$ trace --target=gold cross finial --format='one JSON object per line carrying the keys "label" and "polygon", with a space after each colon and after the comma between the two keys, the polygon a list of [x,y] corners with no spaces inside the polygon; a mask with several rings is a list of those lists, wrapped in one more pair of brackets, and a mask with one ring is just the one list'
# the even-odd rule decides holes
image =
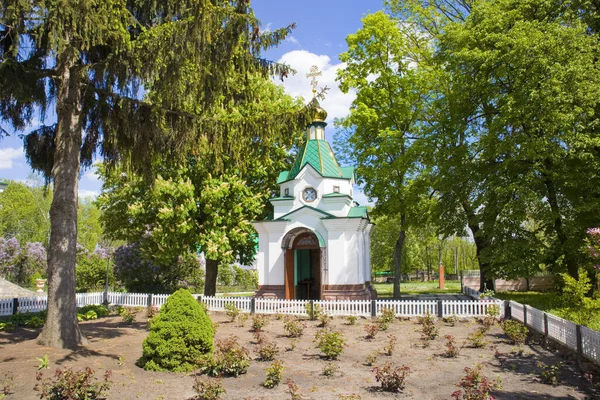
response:
{"label": "gold cross finial", "polygon": [[314,65],[310,67],[310,72],[306,74],[307,78],[312,78],[311,81],[312,90],[313,94],[313,98],[316,97],[318,80],[317,82],[316,78],[317,76],[321,76],[322,72],[318,70],[318,66]]}

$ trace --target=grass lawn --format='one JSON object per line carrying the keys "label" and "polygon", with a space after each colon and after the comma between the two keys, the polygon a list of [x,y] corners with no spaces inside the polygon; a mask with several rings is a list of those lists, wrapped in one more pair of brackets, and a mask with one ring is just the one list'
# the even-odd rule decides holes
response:
{"label": "grass lawn", "polygon": [[[453,294],[461,292],[460,281],[447,281],[445,283],[445,288],[442,290],[438,288],[439,285],[439,281],[419,282],[404,282],[400,284],[400,290],[402,294]],[[377,291],[379,297],[392,297],[393,291],[393,285],[390,283],[377,283],[373,285]]]}

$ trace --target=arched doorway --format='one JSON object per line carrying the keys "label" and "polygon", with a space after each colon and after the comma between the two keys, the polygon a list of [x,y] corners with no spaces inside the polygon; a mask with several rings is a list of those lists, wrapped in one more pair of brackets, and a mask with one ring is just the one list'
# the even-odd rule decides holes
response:
{"label": "arched doorway", "polygon": [[285,253],[285,299],[317,300],[321,299],[322,277],[323,270],[322,266],[324,243],[318,234],[307,228],[297,228],[287,233],[283,241],[283,246]]}

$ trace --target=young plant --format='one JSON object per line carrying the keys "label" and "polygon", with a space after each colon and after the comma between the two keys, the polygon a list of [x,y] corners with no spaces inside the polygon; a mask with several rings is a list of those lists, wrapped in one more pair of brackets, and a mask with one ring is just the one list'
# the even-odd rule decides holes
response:
{"label": "young plant", "polygon": [[233,303],[228,303],[225,305],[226,315],[230,318],[230,322],[234,322],[240,313],[240,309]]}
{"label": "young plant", "polygon": [[456,345],[456,341],[454,336],[450,335],[446,335],[443,337],[447,340],[445,345],[446,347],[446,351],[442,354],[446,357],[451,358],[457,357],[460,351],[460,350]]}
{"label": "young plant", "polygon": [[309,301],[305,306],[306,314],[310,317],[308,318],[312,321],[318,320],[323,313],[321,306],[318,304],[314,304],[314,308]]}
{"label": "young plant", "polygon": [[200,371],[210,376],[232,376],[236,377],[247,372],[250,365],[250,358],[248,350],[238,343],[237,337],[232,336],[224,340],[217,340],[216,345],[216,349],[212,356],[204,359],[200,366]]}
{"label": "young plant", "polygon": [[450,326],[453,327],[457,324],[459,319],[458,316],[453,314],[453,315],[442,318],[444,319],[442,320]]}
{"label": "young plant", "polygon": [[368,324],[363,327],[366,334],[365,339],[370,340],[374,339],[376,335],[379,331],[381,327],[377,324]]}
{"label": "young plant", "polygon": [[279,352],[279,348],[275,342],[265,342],[259,346],[259,347],[256,351],[257,359],[261,361],[272,361]]}
{"label": "young plant", "polygon": [[303,333],[305,326],[303,323],[295,318],[287,318],[284,322],[284,329],[288,335],[289,337],[294,338],[301,337]]}
{"label": "young plant", "polygon": [[290,340],[290,346],[286,348],[286,351],[291,351],[295,350],[295,349],[297,345],[297,339],[294,338]]}
{"label": "young plant", "polygon": [[253,332],[253,335],[255,343],[260,345],[261,344],[265,341],[265,335],[261,332]]}
{"label": "young plant", "polygon": [[249,314],[245,313],[243,313],[238,316],[238,326],[240,327],[244,327],[245,325],[245,324],[249,318]]}
{"label": "young plant", "polygon": [[373,370],[376,380],[381,384],[383,391],[398,392],[404,389],[406,377],[410,374],[410,369],[408,366],[404,365],[398,367],[388,361],[381,367],[375,367]]}
{"label": "young plant", "polygon": [[330,377],[334,375],[338,370],[339,372],[340,367],[336,364],[332,362],[328,362],[323,368],[322,372],[324,376]]}
{"label": "young plant", "polygon": [[541,370],[540,374],[540,378],[543,383],[548,384],[554,386],[558,386],[559,382],[559,378],[560,368],[562,367],[562,363],[551,365],[547,365],[541,362],[538,362],[537,365]]}
{"label": "young plant", "polygon": [[377,360],[377,359],[379,355],[378,351],[373,353],[369,354],[366,359],[365,364],[367,366],[373,366]]}
{"label": "young plant", "polygon": [[263,385],[267,388],[273,388],[281,383],[284,368],[283,365],[283,361],[277,360],[271,363],[269,367],[265,369],[266,373],[266,379]]}
{"label": "young plant", "polygon": [[160,310],[157,306],[148,306],[146,312],[146,317],[148,322],[151,323],[152,319],[158,315]]}
{"label": "young plant", "polygon": [[300,392],[298,387],[296,383],[292,380],[289,377],[286,381],[286,385],[288,386],[288,392],[290,393],[291,397],[292,400],[300,400],[301,398]]}
{"label": "young plant", "polygon": [[44,356],[40,358],[41,357],[36,357],[36,359],[39,363],[38,368],[38,370],[47,369],[49,368],[49,358],[47,354],[44,354]]}
{"label": "young plant", "polygon": [[388,341],[386,345],[383,350],[383,354],[384,354],[388,356],[392,356],[396,346],[397,341],[397,337],[393,335],[388,335]]}
{"label": "young plant", "polygon": [[331,317],[323,313],[318,318],[320,322],[319,327],[323,327],[323,328],[327,327],[330,321],[331,321]]}
{"label": "young plant", "polygon": [[355,325],[357,320],[357,316],[355,315],[350,315],[345,317],[347,325]]}
{"label": "young plant", "polygon": [[265,315],[258,314],[253,316],[251,326],[251,330],[254,332],[262,332],[263,328],[267,326],[269,322],[269,321]]}
{"label": "young plant", "polygon": [[345,340],[342,333],[328,330],[329,329],[319,330],[316,334],[314,342],[316,343],[316,347],[321,351],[326,359],[337,359],[337,357],[343,353],[344,346],[345,344]]}
{"label": "young plant", "polygon": [[[38,372],[36,376],[37,383],[33,389],[41,392],[40,399],[58,400],[67,399],[86,399],[93,400],[106,398],[106,396],[111,384],[110,380],[111,371],[106,370],[102,381],[95,377],[94,372],[91,368],[87,367],[83,370],[76,372],[69,368],[57,369],[52,378],[44,378],[42,372]],[[64,396],[68,393],[68,397]]]}
{"label": "young plant", "polygon": [[384,324],[388,325],[394,322],[395,320],[395,312],[393,308],[389,307],[384,307],[380,310],[381,314],[379,320],[380,324]]}
{"label": "young plant", "polygon": [[223,387],[221,378],[215,381],[204,381],[197,377],[196,376],[193,388],[196,392],[198,394],[189,400],[216,400],[220,399],[222,394],[227,393]]}
{"label": "young plant", "polygon": [[525,343],[527,336],[529,331],[527,327],[516,321],[512,320],[506,320],[502,323],[502,327],[505,333],[513,344],[520,345]]}
{"label": "young plant", "polygon": [[124,322],[130,324],[134,322],[135,320],[135,314],[130,311],[130,310],[126,308],[122,308],[119,313],[121,317]]}
{"label": "young plant", "polygon": [[421,339],[425,341],[430,340],[434,340],[438,335],[438,329],[435,324],[435,318],[428,312],[425,316],[419,317],[418,322],[422,325],[421,334]]}
{"label": "young plant", "polygon": [[484,376],[481,375],[481,364],[478,364],[474,369],[467,367],[464,370],[466,374],[456,386],[462,389],[454,392],[450,396],[457,400],[492,400],[495,398],[489,395],[490,391],[501,388],[498,380],[490,380]]}
{"label": "young plant", "polygon": [[9,395],[14,394],[14,388],[15,386],[14,381],[14,377],[13,376],[6,373],[3,380],[0,384],[0,400]]}
{"label": "young plant", "polygon": [[485,339],[484,329],[477,329],[476,331],[467,337],[467,341],[470,347],[475,348],[484,348],[486,347],[488,343]]}

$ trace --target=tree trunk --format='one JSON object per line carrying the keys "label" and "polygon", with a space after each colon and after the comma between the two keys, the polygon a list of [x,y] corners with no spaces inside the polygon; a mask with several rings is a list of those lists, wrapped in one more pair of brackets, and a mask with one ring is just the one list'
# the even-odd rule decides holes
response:
{"label": "tree trunk", "polygon": [[401,293],[400,290],[400,285],[402,270],[402,262],[403,248],[406,237],[406,232],[405,228],[406,220],[406,216],[403,214],[401,214],[400,223],[400,230],[398,238],[395,245],[394,256],[394,261],[395,269],[393,289],[393,298],[400,298]]}
{"label": "tree trunk", "polygon": [[564,229],[557,193],[556,186],[550,175],[552,168],[552,162],[547,158],[544,162],[543,181],[546,188],[547,200],[550,207],[553,219],[553,227],[559,241],[561,253],[564,255],[565,263],[569,274],[576,279],[578,279],[578,267],[576,258],[570,250],[568,242],[569,242],[567,235]]}
{"label": "tree trunk", "polygon": [[204,296],[216,296],[216,286],[218,270],[218,261],[216,260],[206,259],[206,270],[205,281]]}
{"label": "tree trunk", "polygon": [[480,284],[479,291],[482,292],[486,290],[494,290],[494,280],[489,276],[488,272],[490,267],[488,262],[484,262],[481,257],[482,252],[489,246],[489,242],[483,231],[480,229],[477,217],[471,208],[471,207],[465,200],[462,204],[464,210],[467,217],[468,226],[472,233],[476,247],[476,254],[479,265],[480,275]]}
{"label": "tree trunk", "polygon": [[42,345],[61,348],[73,348],[87,342],[78,326],[75,290],[75,275],[77,231],[78,181],[80,165],[80,150],[82,142],[81,92],[77,75],[78,71],[75,67],[70,54],[67,52],[58,57],[57,64],[58,79],[57,86],[57,122],[54,161],[52,172],[54,187],[53,198],[50,210],[50,235],[48,257],[48,302],[46,322],[38,338],[38,343]]}

